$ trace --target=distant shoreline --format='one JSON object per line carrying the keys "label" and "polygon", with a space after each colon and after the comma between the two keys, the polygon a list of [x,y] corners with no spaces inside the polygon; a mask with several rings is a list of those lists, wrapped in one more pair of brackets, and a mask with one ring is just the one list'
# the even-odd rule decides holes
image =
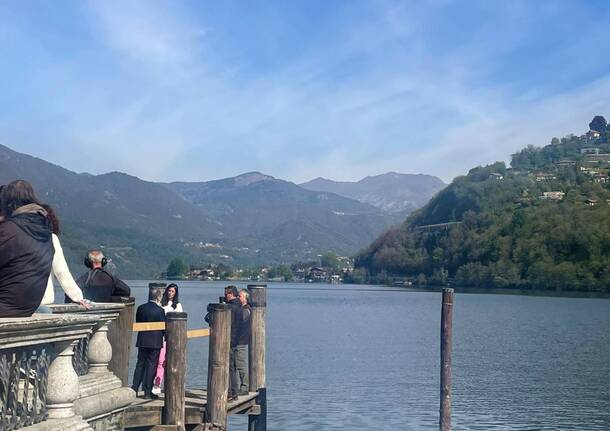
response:
{"label": "distant shoreline", "polygon": [[[322,283],[284,282],[274,281],[258,282],[243,280],[191,280],[143,279],[133,279],[129,280],[125,280],[127,283],[134,282],[146,283],[151,282],[179,282],[213,284],[229,284],[233,283],[246,284],[291,285],[303,285],[298,289],[305,290],[365,290],[369,291],[373,290],[403,292],[422,292],[437,293],[447,286],[411,287],[403,287],[383,285],[367,284],[344,284]],[[538,290],[495,288],[452,287],[456,293],[465,294],[479,294],[512,295],[542,297],[575,298],[602,299],[610,299],[610,293],[604,292],[570,291]],[[349,288],[353,286],[358,288]]]}

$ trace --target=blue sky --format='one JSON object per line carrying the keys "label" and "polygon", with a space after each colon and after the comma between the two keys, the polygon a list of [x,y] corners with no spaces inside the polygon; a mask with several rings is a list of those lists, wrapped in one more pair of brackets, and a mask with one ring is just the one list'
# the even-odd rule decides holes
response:
{"label": "blue sky", "polygon": [[151,181],[210,180],[256,170],[297,183],[321,176],[338,180],[352,180],[389,171],[434,174],[447,181],[474,166],[509,159],[511,154],[527,144],[544,145],[554,136],[585,132],[589,121],[598,113],[610,118],[610,9],[604,1],[332,1],[40,1],[0,1],[0,143],[79,172],[123,171]]}

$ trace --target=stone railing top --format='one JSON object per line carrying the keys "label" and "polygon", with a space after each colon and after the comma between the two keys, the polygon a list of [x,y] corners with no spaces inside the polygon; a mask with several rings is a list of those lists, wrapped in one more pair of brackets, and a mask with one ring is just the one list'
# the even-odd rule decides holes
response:
{"label": "stone railing top", "polygon": [[53,312],[53,314],[78,313],[81,314],[102,314],[120,312],[124,307],[125,309],[125,304],[121,303],[91,303],[91,309],[87,310],[80,305],[75,303],[70,304],[52,304],[48,306]]}
{"label": "stone railing top", "polygon": [[33,316],[25,318],[0,318],[0,349],[4,349],[64,341],[76,340],[82,338],[91,333],[93,329],[100,321],[106,317],[95,314],[67,314],[63,315],[37,314]]}

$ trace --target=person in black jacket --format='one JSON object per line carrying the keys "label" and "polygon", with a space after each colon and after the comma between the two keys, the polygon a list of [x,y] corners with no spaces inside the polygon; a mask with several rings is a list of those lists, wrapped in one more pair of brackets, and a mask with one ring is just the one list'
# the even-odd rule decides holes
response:
{"label": "person in black jacket", "polygon": [[[97,249],[93,249],[88,252],[84,260],[85,264],[90,270],[79,277],[76,282],[83,292],[83,296],[90,301],[99,302],[112,302],[112,296],[120,296],[129,297],[131,292],[129,286],[117,277],[107,271],[104,267],[106,264],[107,260],[102,251]],[[66,302],[70,302],[67,297]]]}
{"label": "person in black jacket", "polygon": [[45,212],[38,200],[31,185],[27,181],[17,180],[2,188],[0,199],[0,213],[7,218],[0,225],[0,317],[28,317],[32,315],[42,302],[52,265],[54,250],[51,238],[51,228]]}
{"label": "person in black jacket", "polygon": [[[159,330],[157,331],[148,331],[138,332],[137,339],[138,355],[132,383],[132,388],[137,394],[141,384],[143,389],[145,398],[155,399],[159,397],[152,393],[153,381],[157,367],[160,351],[163,345],[164,331]],[[160,303],[163,294],[162,289],[156,287],[152,287],[149,292],[149,302],[139,306],[136,312],[136,322],[165,322],[165,313]]]}
{"label": "person in black jacket", "polygon": [[231,337],[229,367],[230,381],[228,397],[229,402],[235,400],[240,394],[240,386],[241,382],[238,368],[242,367],[245,361],[247,362],[247,345],[240,344],[242,340],[242,336],[244,329],[244,320],[243,309],[238,297],[238,292],[237,287],[232,285],[225,288],[225,300],[231,310],[232,315],[231,322]]}

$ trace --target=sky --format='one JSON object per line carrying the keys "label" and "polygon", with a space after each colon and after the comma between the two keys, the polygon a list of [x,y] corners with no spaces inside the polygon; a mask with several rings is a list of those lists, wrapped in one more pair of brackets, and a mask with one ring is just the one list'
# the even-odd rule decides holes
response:
{"label": "sky", "polygon": [[79,172],[102,173],[119,170],[151,181],[205,181],[256,171],[298,183],[320,177],[347,181],[388,172],[433,174],[448,182],[475,166],[510,159],[510,155],[528,144],[543,146],[553,137],[585,133],[594,114],[610,116],[610,9],[605,1],[518,1],[385,0],[229,1],[27,1],[0,1],[0,144]]}

